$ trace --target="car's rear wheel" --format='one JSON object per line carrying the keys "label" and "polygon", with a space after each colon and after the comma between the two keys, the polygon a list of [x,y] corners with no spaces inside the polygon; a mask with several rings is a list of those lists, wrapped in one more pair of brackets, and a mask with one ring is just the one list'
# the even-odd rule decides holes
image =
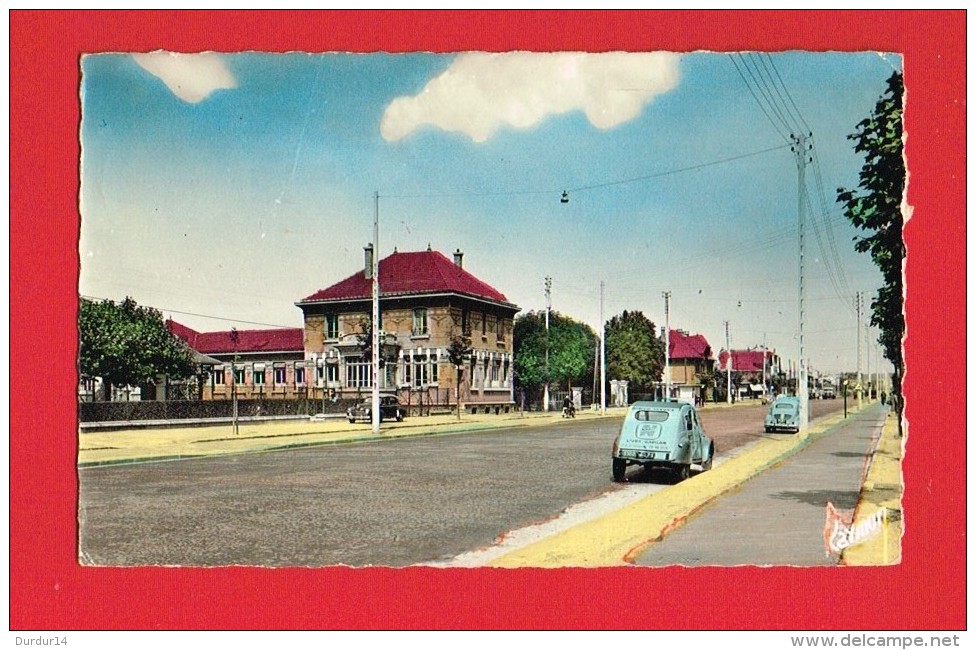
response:
{"label": "car's rear wheel", "polygon": [[714,443],[711,443],[709,447],[709,452],[707,457],[702,464],[702,472],[707,471],[711,469],[713,465],[714,455]]}
{"label": "car's rear wheel", "polygon": [[348,418],[348,422],[351,424],[354,424],[355,422],[355,418]]}
{"label": "car's rear wheel", "polygon": [[680,464],[674,467],[674,474],[677,482],[680,482],[689,479],[691,474],[690,464]]}
{"label": "car's rear wheel", "polygon": [[624,481],[626,469],[626,460],[615,458],[612,461],[612,473],[614,482],[620,482]]}

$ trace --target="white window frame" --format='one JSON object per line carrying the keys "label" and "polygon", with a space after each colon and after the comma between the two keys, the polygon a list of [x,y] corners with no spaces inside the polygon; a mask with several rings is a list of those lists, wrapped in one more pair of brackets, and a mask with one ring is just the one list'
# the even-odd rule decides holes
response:
{"label": "white window frame", "polygon": [[[287,384],[287,368],[283,365],[278,365],[273,367],[273,372],[272,376],[273,380],[273,385],[279,385],[283,386]],[[280,381],[279,378],[279,371],[280,373]]]}
{"label": "white window frame", "polygon": [[372,388],[372,364],[362,360],[362,357],[353,357],[345,362],[345,386],[348,388]]}
{"label": "white window frame", "polygon": [[325,322],[324,321],[325,339],[339,339],[339,318],[338,314],[326,314],[324,318]]}
{"label": "white window frame", "polygon": [[412,336],[424,336],[429,335],[429,330],[428,313],[427,308],[422,307],[420,308],[414,308],[412,314]]}

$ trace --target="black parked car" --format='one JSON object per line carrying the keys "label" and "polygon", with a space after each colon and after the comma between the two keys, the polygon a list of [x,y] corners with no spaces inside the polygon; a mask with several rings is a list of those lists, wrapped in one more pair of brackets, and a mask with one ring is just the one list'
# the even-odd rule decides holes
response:
{"label": "black parked car", "polygon": [[[380,421],[387,420],[394,420],[398,422],[402,421],[404,417],[404,410],[396,396],[388,395],[380,396]],[[347,418],[350,423],[361,422],[371,422],[372,418],[372,398],[366,398],[358,404],[347,409]]]}

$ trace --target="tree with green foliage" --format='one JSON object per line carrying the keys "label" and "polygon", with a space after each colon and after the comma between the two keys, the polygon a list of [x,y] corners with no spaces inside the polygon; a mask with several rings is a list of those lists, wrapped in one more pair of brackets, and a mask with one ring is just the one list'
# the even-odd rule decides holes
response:
{"label": "tree with green foliage", "polygon": [[529,312],[516,317],[513,329],[515,379],[521,388],[533,390],[548,384],[556,384],[570,388],[574,382],[581,382],[593,369],[593,359],[597,335],[589,326],[557,312],[550,312],[548,331],[545,324],[545,312]]}
{"label": "tree with green foliage", "polygon": [[465,363],[469,359],[472,352],[471,339],[465,332],[451,337],[451,342],[447,349],[447,354],[449,362],[456,369],[456,384],[455,388],[457,409],[457,415],[459,419],[461,414],[460,399],[460,389],[463,370]]}
{"label": "tree with green foliage", "polygon": [[657,336],[655,324],[639,311],[625,311],[610,319],[606,325],[606,361],[608,378],[628,380],[630,393],[651,392],[654,388],[654,384],[662,380],[664,364],[664,342]]}
{"label": "tree with green foliage", "polygon": [[154,382],[160,374],[179,380],[191,377],[195,371],[193,353],[183,340],[169,332],[159,310],[140,306],[130,297],[117,304],[111,300],[99,301],[84,299],[80,300],[78,325],[79,337],[79,371],[83,377],[102,378],[106,400],[112,400],[112,386],[135,386]]}
{"label": "tree with green foliage", "polygon": [[596,335],[592,328],[585,324],[555,312],[550,315],[549,360],[549,367],[551,379],[556,385],[563,386],[569,391],[573,384],[578,384],[592,372],[596,342]]}
{"label": "tree with green foliage", "polygon": [[545,354],[547,342],[547,334],[545,326],[544,313],[531,311],[516,317],[513,326],[513,340],[514,374],[516,383],[523,389],[534,389],[545,384],[549,379],[546,366]]}
{"label": "tree with green foliage", "polygon": [[[878,99],[873,114],[859,123],[848,139],[855,143],[854,151],[864,155],[865,160],[859,175],[859,183],[856,189],[838,188],[836,200],[844,206],[844,214],[856,227],[871,234],[854,239],[857,252],[868,252],[882,273],[883,284],[872,301],[871,325],[880,329],[879,341],[886,357],[894,366],[893,393],[900,397],[904,367],[901,348],[905,330],[903,303],[902,267],[905,254],[905,246],[902,236],[903,223],[902,204],[905,190],[906,174],[903,153],[903,74],[895,71],[888,79],[886,92]],[[897,398],[894,402],[900,413],[901,400]]]}

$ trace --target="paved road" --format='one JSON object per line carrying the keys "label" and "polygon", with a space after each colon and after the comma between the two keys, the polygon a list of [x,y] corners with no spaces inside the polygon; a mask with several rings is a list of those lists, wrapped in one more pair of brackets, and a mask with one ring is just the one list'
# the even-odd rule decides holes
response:
{"label": "paved road", "polygon": [[[129,566],[151,564],[204,566],[245,565],[280,566],[374,565],[401,566],[442,561],[474,549],[490,547],[499,537],[514,529],[550,520],[571,505],[625,487],[610,481],[610,446],[620,424],[620,417],[578,419],[549,426],[374,442],[120,466],[88,467],[79,470],[80,555],[84,564]],[[763,436],[760,422],[765,411],[756,404],[703,411],[702,418],[721,455]],[[661,483],[660,479],[630,472],[635,482]]]}
{"label": "paved road", "polygon": [[546,519],[570,504],[610,488],[608,450],[620,422],[618,418],[567,421],[552,426],[392,440],[274,452],[122,466],[82,468],[79,472],[82,563],[101,565],[140,565],[151,564],[217,566],[236,564],[272,566],[382,565],[403,566],[451,557],[469,549],[489,545],[507,529]]}
{"label": "paved road", "polygon": [[839,509],[850,509],[856,506],[866,459],[884,423],[886,409],[878,404],[850,417],[848,421],[784,462],[747,482],[737,492],[721,497],[641,555],[636,564],[646,566],[684,565],[689,566],[783,565],[802,566],[835,565],[838,558],[826,556],[822,534],[825,517],[825,505],[829,501]]}

